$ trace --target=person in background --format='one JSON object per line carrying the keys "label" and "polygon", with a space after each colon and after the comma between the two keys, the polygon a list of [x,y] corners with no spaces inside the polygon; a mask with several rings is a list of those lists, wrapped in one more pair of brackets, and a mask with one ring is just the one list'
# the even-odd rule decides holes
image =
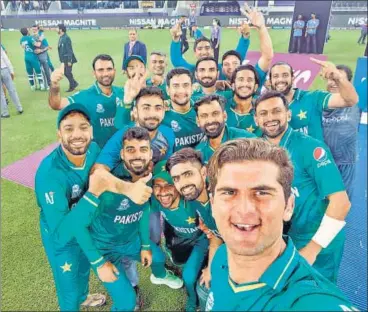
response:
{"label": "person in background", "polygon": [[129,42],[128,42],[124,45],[124,49],[123,64],[125,63],[126,59],[132,55],[136,55],[141,56],[145,64],[147,61],[147,49],[145,44],[137,39],[138,37],[137,30],[133,28],[129,30]]}
{"label": "person in background", "polygon": [[312,53],[316,54],[317,52],[317,39],[316,37],[317,29],[319,25],[319,21],[316,17],[316,15],[315,13],[311,13],[311,18],[307,23],[306,32],[305,34],[307,47],[306,50],[307,53],[311,53],[310,45],[310,41],[312,41]]}
{"label": "person in background", "polygon": [[187,29],[186,16],[181,16],[179,20],[179,22],[181,30],[181,34],[180,38],[181,44],[181,51],[182,55],[186,53],[186,52],[189,48],[189,45],[187,39]]}
{"label": "person in background", "polygon": [[193,28],[196,24],[197,23],[196,19],[195,10],[192,10],[189,17],[190,33],[190,37],[194,37],[195,30]]}
{"label": "person in background", "polygon": [[[15,76],[13,67],[7,55],[1,46],[1,83],[8,91],[13,103],[15,106],[19,114],[23,114],[23,109],[20,102],[15,86],[13,82]],[[9,118],[10,116],[7,105],[7,102],[5,97],[4,88],[1,88],[1,118]]]}
{"label": "person in background", "polygon": [[60,36],[58,44],[58,49],[59,59],[62,64],[64,64],[64,70],[65,76],[69,82],[69,88],[66,92],[71,92],[76,89],[79,84],[74,78],[72,72],[73,63],[77,63],[77,60],[74,54],[70,37],[66,33],[66,26],[63,24],[58,24],[58,35]]}
{"label": "person in background", "polygon": [[[336,109],[331,109],[323,111],[323,116],[322,121],[324,133],[324,138],[331,151],[336,164],[341,174],[349,199],[352,200],[354,177],[355,179],[355,171],[357,156],[357,140],[358,128],[360,120],[360,109],[358,105],[351,107]],[[344,65],[337,65],[336,67],[341,74],[349,81],[351,81],[353,75],[351,69]],[[327,83],[327,91],[333,94],[339,92],[338,88],[334,80],[328,78]]]}
{"label": "person in background", "polygon": [[363,44],[363,45],[365,44],[365,40],[367,36],[368,26],[368,22],[367,22],[361,25],[361,34],[359,38],[357,43],[359,44]]}
{"label": "person in background", "polygon": [[197,25],[193,25],[192,27],[193,35],[194,39],[196,40],[202,37],[204,37],[204,36],[202,32],[198,27]]}
{"label": "person in background", "polygon": [[294,22],[293,27],[294,31],[293,32],[292,46],[291,53],[296,53],[294,52],[300,53],[302,34],[305,24],[304,20],[302,15],[298,15],[298,19]]}
{"label": "person in background", "polygon": [[218,63],[221,38],[221,27],[220,20],[216,18],[214,19],[213,20],[213,25],[211,28],[211,42],[214,52],[214,57]]}

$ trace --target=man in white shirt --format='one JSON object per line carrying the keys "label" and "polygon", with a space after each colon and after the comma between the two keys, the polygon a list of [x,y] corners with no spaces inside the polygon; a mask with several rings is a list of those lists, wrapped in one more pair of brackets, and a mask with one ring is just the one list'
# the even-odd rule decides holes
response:
{"label": "man in white shirt", "polygon": [[[7,55],[1,46],[1,81],[5,86],[9,93],[9,95],[19,114],[23,113],[23,109],[20,102],[13,80],[15,76],[13,67]],[[10,117],[3,88],[1,88],[1,118],[6,118]]]}

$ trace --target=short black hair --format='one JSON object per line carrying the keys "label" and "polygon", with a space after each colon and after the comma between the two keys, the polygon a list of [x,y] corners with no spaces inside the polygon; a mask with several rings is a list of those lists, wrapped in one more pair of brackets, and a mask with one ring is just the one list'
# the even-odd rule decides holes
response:
{"label": "short black hair", "polygon": [[207,57],[203,57],[198,60],[197,61],[195,67],[195,71],[197,71],[197,68],[201,62],[206,61],[213,61],[215,63],[217,71],[219,70],[218,66],[218,62],[217,61],[214,57],[209,56]]}
{"label": "short black hair", "polygon": [[248,70],[254,73],[255,78],[255,82],[259,87],[260,85],[260,79],[258,73],[253,65],[249,64],[245,64],[247,65],[241,65],[236,68],[233,73],[231,79],[231,83],[235,83],[236,77],[238,72]]}
{"label": "short black hair", "polygon": [[203,162],[202,153],[193,149],[193,148],[188,147],[180,150],[171,155],[166,163],[166,171],[170,173],[171,169],[177,164],[190,162],[191,163],[198,163],[202,166],[203,166]]}
{"label": "short black hair", "polygon": [[269,71],[269,78],[271,82],[272,78],[271,80],[272,76],[272,69],[276,66],[280,66],[284,65],[289,67],[290,68],[290,72],[292,79],[294,75],[292,66],[288,63],[283,61],[279,61],[272,65]]}
{"label": "short black hair", "polygon": [[38,28],[38,25],[37,24],[33,24],[32,27],[33,29],[34,27]]}
{"label": "short black hair", "polygon": [[230,50],[226,52],[225,52],[222,57],[222,63],[223,63],[225,59],[229,56],[234,56],[238,58],[241,64],[242,61],[241,56],[236,50]]}
{"label": "short black hair", "polygon": [[25,27],[24,27],[20,29],[20,31],[23,36],[27,36],[28,32],[28,29]]}
{"label": "short black hair", "polygon": [[90,117],[84,112],[80,110],[76,109],[74,110],[72,110],[68,112],[60,119],[59,124],[59,129],[60,127],[60,126],[63,120],[64,120],[70,115],[78,113],[84,116],[91,125]]}
{"label": "short black hair", "polygon": [[351,82],[353,75],[351,68],[345,65],[341,64],[339,65],[338,65],[335,67],[339,70],[341,70],[345,72],[348,80],[349,81]]}
{"label": "short black hair", "polygon": [[161,89],[155,86],[151,86],[143,88],[142,88],[136,97],[135,101],[136,105],[135,103],[136,107],[141,97],[146,96],[156,96],[160,97],[162,101],[164,101],[164,97],[163,93]]}
{"label": "short black hair", "polygon": [[213,101],[217,101],[219,103],[222,110],[223,111],[225,111],[226,101],[224,97],[217,94],[212,94],[210,95],[204,96],[195,102],[194,107],[195,112],[198,113],[198,109],[201,105],[205,104],[209,104]]}
{"label": "short black hair", "polygon": [[139,141],[150,141],[150,138],[148,130],[142,127],[131,127],[125,132],[123,136],[122,144],[124,147],[124,143],[126,140],[129,141],[135,139]]}
{"label": "short black hair", "polygon": [[260,95],[256,100],[254,104],[254,110],[256,111],[259,104],[264,101],[273,98],[281,98],[286,109],[287,110],[289,110],[289,103],[284,94],[278,91],[272,90],[268,91],[267,91]]}
{"label": "short black hair", "polygon": [[66,26],[63,24],[58,24],[58,28],[64,32],[65,34],[66,32]]}
{"label": "short black hair", "polygon": [[190,78],[192,85],[194,80],[192,73],[187,69],[183,67],[178,67],[169,71],[167,75],[166,80],[167,86],[171,87],[170,86],[170,82],[173,77],[179,75],[188,75]]}
{"label": "short black hair", "polygon": [[113,65],[114,68],[114,62],[111,56],[106,54],[100,54],[98,55],[94,58],[94,59],[92,63],[93,68],[95,71],[95,63],[99,60],[107,61],[111,61]]}
{"label": "short black hair", "polygon": [[201,42],[208,42],[210,45],[212,49],[211,40],[206,37],[202,36],[204,37],[201,37],[195,40],[193,48],[195,52],[195,49],[196,51],[197,45]]}
{"label": "short black hair", "polygon": [[219,19],[217,18],[212,19],[217,22],[218,26],[222,27],[221,26],[221,23]]}

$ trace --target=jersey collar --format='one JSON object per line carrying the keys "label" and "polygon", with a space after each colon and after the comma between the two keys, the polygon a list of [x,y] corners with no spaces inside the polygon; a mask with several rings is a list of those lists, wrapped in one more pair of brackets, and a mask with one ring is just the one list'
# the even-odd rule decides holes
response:
{"label": "jersey collar", "polygon": [[280,139],[280,144],[279,144],[280,146],[285,148],[285,147],[288,143],[290,138],[293,131],[293,130],[290,126],[289,124],[288,127],[281,140]]}
{"label": "jersey collar", "polygon": [[65,153],[63,149],[62,148],[61,143],[58,148],[58,152],[61,157],[67,166],[71,168],[73,170],[77,171],[81,171],[85,169],[85,167],[87,160],[88,156],[90,153],[90,148],[88,148],[84,162],[83,166],[79,167],[75,166],[74,164],[70,162]]}
{"label": "jersey collar", "polygon": [[111,94],[109,95],[104,94],[99,86],[97,81],[95,81],[94,86],[96,91],[98,95],[102,95],[108,98],[110,98],[113,94],[114,93],[113,90],[114,91],[112,87],[112,90]]}
{"label": "jersey collar", "polygon": [[[225,124],[223,136],[221,141],[221,145],[222,144],[228,141],[229,139],[229,129],[227,125]],[[215,150],[211,145],[209,137],[207,140],[208,147],[213,151],[215,151]]]}

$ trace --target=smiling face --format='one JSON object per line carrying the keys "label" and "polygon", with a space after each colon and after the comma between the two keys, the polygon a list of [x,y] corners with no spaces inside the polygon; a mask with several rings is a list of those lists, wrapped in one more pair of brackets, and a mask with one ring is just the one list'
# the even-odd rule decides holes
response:
{"label": "smiling face", "polygon": [[207,61],[201,61],[198,65],[196,69],[195,75],[200,85],[207,88],[212,87],[215,85],[218,78],[219,74],[217,67],[217,65],[214,61],[210,60],[205,60]]}
{"label": "smiling face", "polygon": [[150,57],[150,70],[152,73],[152,74],[160,76],[164,75],[167,65],[166,56],[156,54],[152,54]]}
{"label": "smiling face", "polygon": [[291,114],[290,110],[287,110],[281,98],[274,97],[263,101],[259,103],[256,109],[256,121],[265,136],[271,138],[276,138],[283,135],[287,128],[289,122],[291,118]]}
{"label": "smiling face", "polygon": [[131,140],[125,140],[123,144],[123,148],[121,151],[121,157],[127,169],[132,173],[139,176],[146,172],[149,166],[150,162],[152,158],[152,152],[150,146],[150,140],[141,140],[133,139]]}
{"label": "smiling face", "polygon": [[240,99],[245,100],[251,97],[255,94],[258,87],[258,85],[256,82],[255,76],[253,71],[249,70],[240,70],[236,75],[233,86],[235,95]]}
{"label": "smiling face", "polygon": [[222,71],[228,80],[231,80],[233,74],[235,69],[239,66],[240,66],[241,63],[238,57],[234,55],[228,55],[223,61],[222,67]]}
{"label": "smiling face", "polygon": [[172,77],[170,81],[170,85],[167,86],[167,90],[168,94],[169,95],[172,102],[180,106],[184,106],[188,104],[190,102],[190,98],[192,94],[192,83],[190,77],[186,74],[179,74],[181,75],[176,75]]}
{"label": "smiling face", "polygon": [[234,254],[245,256],[254,256],[262,253],[273,246],[278,240],[282,239],[283,221],[290,220],[293,206],[291,199],[286,204],[283,188],[278,180],[280,172],[278,166],[272,162],[257,160],[255,161],[246,161],[230,163],[225,164],[219,171],[217,182],[211,201],[213,214],[219,231],[229,251]]}
{"label": "smiling face", "polygon": [[136,30],[129,30],[128,37],[129,35],[129,41],[133,42],[137,40],[137,34]]}
{"label": "smiling face", "polygon": [[205,182],[206,172],[204,167],[203,167],[198,163],[185,162],[187,163],[181,163],[174,165],[171,169],[170,174],[173,180],[175,186],[178,191],[185,199],[190,201],[197,199],[202,192],[205,186]]}
{"label": "smiling face", "polygon": [[164,179],[158,178],[153,180],[153,193],[156,198],[164,208],[171,208],[171,207],[178,198],[179,194],[174,185],[170,184],[166,181]]}
{"label": "smiling face", "polygon": [[163,100],[157,95],[147,95],[140,97],[134,108],[137,117],[137,121],[140,126],[147,129],[149,131],[153,131],[157,129],[160,125],[163,119],[165,114],[165,110]]}
{"label": "smiling face", "polygon": [[216,138],[220,136],[225,126],[227,118],[227,115],[225,111],[223,111],[218,101],[214,100],[209,103],[204,103],[198,107],[197,118],[197,124],[202,130],[208,138]]}
{"label": "smiling face", "polygon": [[195,52],[195,56],[197,60],[204,57],[213,57],[214,54],[213,49],[209,41],[202,41],[198,43],[194,52]]}
{"label": "smiling face", "polygon": [[287,96],[291,90],[293,85],[293,79],[291,70],[290,66],[286,65],[277,65],[272,68],[270,77],[271,87],[272,89],[280,92]]}
{"label": "smiling face", "polygon": [[78,112],[72,112],[63,119],[60,124],[58,132],[58,138],[64,149],[71,154],[75,156],[79,156],[85,154],[91,142],[92,138],[92,128],[89,122],[83,114]]}
{"label": "smiling face", "polygon": [[99,84],[106,87],[110,87],[112,84],[115,78],[115,71],[114,66],[112,62],[107,60],[97,60],[94,66],[94,75]]}

